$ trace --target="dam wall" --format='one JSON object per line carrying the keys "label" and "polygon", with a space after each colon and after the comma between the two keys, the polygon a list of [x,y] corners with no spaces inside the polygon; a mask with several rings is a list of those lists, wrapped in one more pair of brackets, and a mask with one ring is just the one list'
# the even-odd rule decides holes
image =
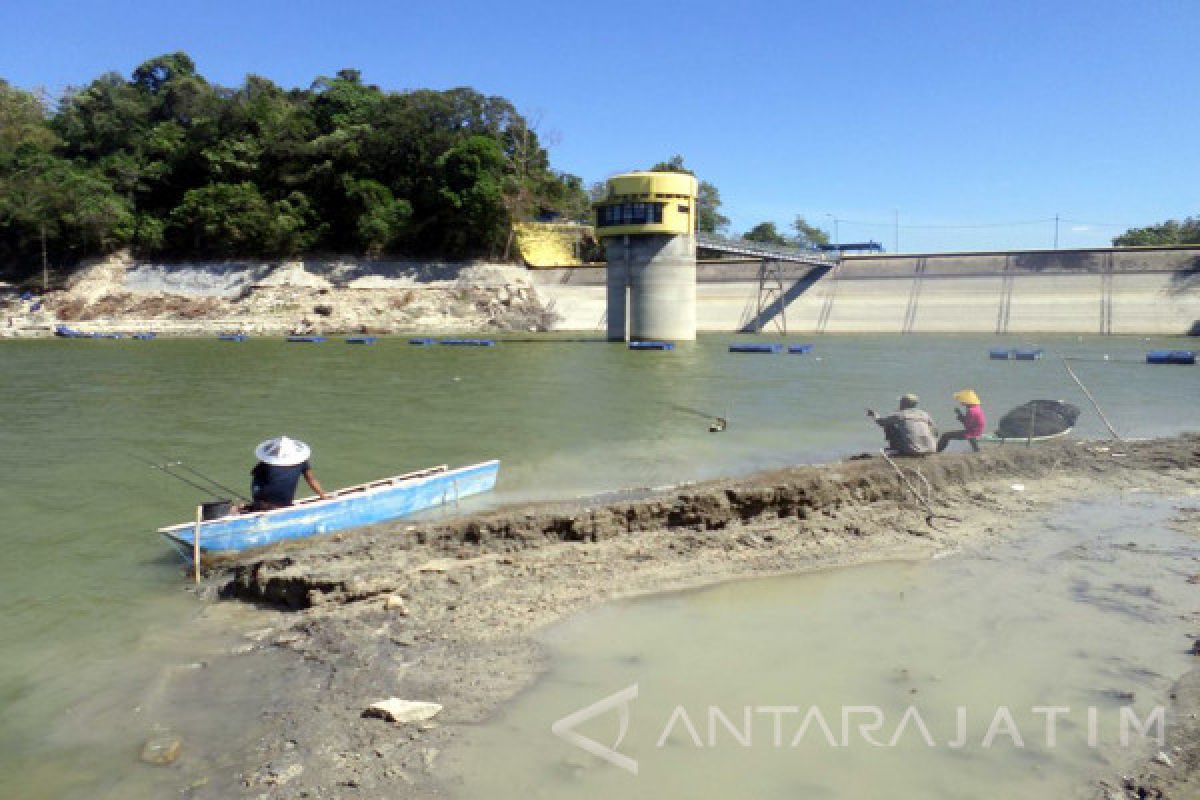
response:
{"label": "dam wall", "polygon": [[[848,256],[834,270],[819,274],[802,265],[781,265],[777,286],[782,285],[784,295],[764,315],[759,308],[759,263],[750,261],[701,263],[697,269],[697,326],[700,331],[728,332],[759,328],[773,331],[783,313],[789,333],[904,333],[971,332],[979,333],[1176,334],[1200,333],[1200,247],[1174,247]],[[605,268],[541,269],[532,273],[538,293],[560,317],[559,330],[599,331],[605,329]]]}

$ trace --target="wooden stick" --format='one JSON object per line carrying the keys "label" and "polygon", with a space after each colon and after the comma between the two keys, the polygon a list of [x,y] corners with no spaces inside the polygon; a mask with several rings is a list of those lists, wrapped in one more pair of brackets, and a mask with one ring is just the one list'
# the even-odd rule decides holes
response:
{"label": "wooden stick", "polygon": [[1067,371],[1080,388],[1091,403],[1105,424],[1108,428],[1114,439],[1120,440],[1121,438],[1100,407],[1091,393],[1076,375],[1069,365],[1067,358],[1063,356],[1062,361]]}
{"label": "wooden stick", "polygon": [[193,540],[193,553],[194,581],[196,585],[200,585],[200,545],[199,547],[203,509],[203,505],[198,505],[196,509],[196,513]]}

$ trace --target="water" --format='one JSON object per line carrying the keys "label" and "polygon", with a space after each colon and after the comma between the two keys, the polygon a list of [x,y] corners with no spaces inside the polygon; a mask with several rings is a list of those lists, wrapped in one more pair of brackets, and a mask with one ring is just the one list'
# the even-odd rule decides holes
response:
{"label": "water", "polygon": [[[189,518],[198,496],[135,460],[183,457],[199,469],[239,488],[247,483],[254,443],[285,432],[314,446],[314,466],[325,486],[338,486],[437,463],[461,464],[498,456],[504,460],[498,492],[463,505],[573,496],[623,487],[654,486],[800,461],[819,461],[880,445],[879,431],[862,417],[863,407],[889,408],[902,391],[916,391],[943,426],[951,426],[952,391],[974,385],[993,416],[1034,396],[1062,397],[1087,406],[1058,363],[991,363],[987,347],[1028,342],[979,336],[818,336],[812,355],[730,355],[724,349],[731,337],[714,335],[670,353],[630,353],[619,345],[543,339],[484,349],[408,347],[401,339],[366,347],[288,344],[280,341],[8,341],[0,343],[1,407],[0,471],[5,483],[0,512],[0,642],[0,796],[59,797],[75,784],[67,769],[93,763],[92,779],[139,769],[128,751],[141,735],[139,688],[164,668],[223,646],[218,631],[191,623],[200,607],[184,589],[178,562],[153,529]],[[1146,436],[1195,427],[1195,369],[1138,364],[1145,349],[1177,347],[1178,341],[1068,337],[1040,343],[1097,360],[1075,367],[1124,434]],[[73,711],[88,703],[90,726],[122,731],[123,737],[85,735]],[[679,408],[729,416],[730,428],[720,435],[707,434],[708,421]],[[1101,435],[1102,423],[1088,411],[1079,423],[1081,435]]]}
{"label": "water", "polygon": [[[1090,780],[1118,775],[1123,756],[1141,757],[1149,743],[1130,728],[1133,751],[1120,747],[1120,707],[1129,705],[1143,723],[1176,677],[1192,666],[1183,614],[1196,612],[1194,590],[1184,579],[1196,569],[1200,542],[1161,526],[1170,504],[1137,499],[1073,506],[1024,537],[987,550],[919,563],[886,563],[822,573],[730,583],[709,589],[619,603],[573,619],[547,634],[555,656],[551,672],[492,723],[473,733],[455,760],[462,798],[841,798],[909,797],[984,800],[1017,797],[1082,797]],[[636,775],[578,749],[550,732],[554,721],[634,684],[639,687],[619,753],[637,761]],[[618,737],[618,714],[611,710],[579,725],[579,732],[609,747]],[[877,721],[873,711],[846,712],[852,727],[843,739],[842,708],[880,708],[883,724],[868,743],[856,726]],[[815,720],[796,744],[802,720],[814,705],[830,727],[827,736]],[[1004,717],[987,747],[987,735],[1002,708],[1009,710],[1020,747]],[[1040,706],[1070,709],[1055,716],[1053,745]],[[1088,707],[1096,708],[1096,748],[1088,744]],[[900,722],[911,706],[928,730],[928,742],[913,717],[902,730]],[[709,708],[717,707],[742,738],[737,739]],[[681,706],[695,733],[676,716]],[[794,711],[757,711],[764,707],[793,707]]]}

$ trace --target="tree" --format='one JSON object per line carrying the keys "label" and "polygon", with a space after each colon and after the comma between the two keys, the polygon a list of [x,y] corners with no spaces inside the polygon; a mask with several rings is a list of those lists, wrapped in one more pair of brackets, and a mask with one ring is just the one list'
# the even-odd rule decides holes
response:
{"label": "tree", "polygon": [[1200,244],[1200,217],[1188,217],[1181,221],[1169,220],[1160,224],[1139,228],[1132,228],[1112,240],[1114,247],[1124,247],[1187,244]]}
{"label": "tree", "polygon": [[788,239],[779,233],[774,222],[768,221],[760,223],[741,236],[744,240],[779,246],[785,246],[789,244]]}
{"label": "tree", "polygon": [[[722,203],[718,189],[712,184],[706,181],[699,181],[696,214],[696,228],[699,232],[712,234],[724,231],[729,225],[730,220],[719,212]],[[681,155],[677,154],[666,161],[658,163],[651,167],[651,171],[662,172],[680,172],[694,175],[693,171],[687,168]]]}
{"label": "tree", "polygon": [[794,244],[800,248],[809,249],[816,249],[829,243],[829,237],[827,233],[819,228],[808,223],[803,216],[798,215],[792,224],[795,235]]}

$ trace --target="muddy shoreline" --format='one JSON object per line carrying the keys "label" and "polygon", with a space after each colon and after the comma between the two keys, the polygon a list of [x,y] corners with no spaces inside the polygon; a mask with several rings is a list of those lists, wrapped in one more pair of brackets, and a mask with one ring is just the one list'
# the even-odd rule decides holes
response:
{"label": "muddy shoreline", "polygon": [[[1200,434],[1169,439],[1125,443],[1073,442],[898,462],[907,470],[915,466],[933,489],[933,526],[890,464],[877,456],[702,483],[628,500],[518,506],[442,522],[388,525],[292,545],[213,566],[207,579],[224,597],[253,605],[254,629],[231,662],[288,672],[287,691],[272,691],[252,748],[221,780],[191,782],[188,797],[219,797],[235,788],[251,797],[452,797],[455,789],[444,766],[466,726],[481,722],[537,677],[547,663],[535,633],[569,614],[619,597],[699,586],[736,578],[812,570],[885,559],[926,558],[969,542],[980,544],[1003,537],[1024,520],[1066,501],[1134,489],[1185,495],[1200,476]],[[1128,775],[1097,776],[1097,797],[1195,797],[1200,739],[1200,673],[1193,672],[1175,688],[1171,720],[1172,764],[1130,764]],[[368,704],[391,697],[440,703],[445,709],[430,723],[400,725],[361,716]]]}

